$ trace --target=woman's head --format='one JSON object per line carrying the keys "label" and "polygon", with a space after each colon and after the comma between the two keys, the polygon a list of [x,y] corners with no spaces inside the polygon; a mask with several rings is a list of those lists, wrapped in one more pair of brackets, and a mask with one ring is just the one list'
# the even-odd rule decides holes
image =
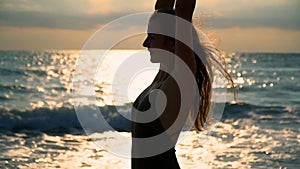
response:
{"label": "woman's head", "polygon": [[[176,24],[176,19],[175,10],[171,9],[160,9],[156,11],[151,17],[149,21],[148,28],[148,35],[143,44],[143,46],[148,48],[151,56],[151,62],[158,62],[163,64],[167,62],[173,62],[165,59],[164,54],[167,53],[162,51],[166,51],[175,54]],[[197,120],[195,121],[195,125],[196,129],[201,130],[203,127],[205,122],[209,111],[210,101],[211,87],[210,78],[207,70],[200,58],[195,54],[197,64],[197,68],[196,79],[199,91],[200,98],[199,111],[197,115]],[[205,54],[201,45],[198,40],[193,43],[193,49],[195,45],[198,53]],[[194,28],[193,29],[193,41],[198,37]]]}
{"label": "woman's head", "polygon": [[147,36],[143,43],[144,48],[145,46],[149,50],[151,57],[151,62],[156,63],[160,63],[164,64],[168,63],[173,62],[173,61],[163,56],[167,54],[167,53],[174,54],[175,50],[175,39],[170,37],[175,37],[175,11],[171,9],[161,9],[154,12],[149,21],[148,28]]}
{"label": "woman's head", "polygon": [[[159,9],[152,15],[149,21],[148,28],[148,35],[143,44],[144,47],[147,47],[150,53],[152,62],[161,63],[163,64],[172,62],[175,60],[166,60],[164,56],[165,52],[161,51],[167,51],[170,53],[175,54],[176,52],[175,44],[176,40],[176,19],[175,10],[171,9]],[[217,53],[217,50],[211,50],[210,47],[204,47],[199,40],[198,34],[194,26],[192,26],[192,38],[193,44],[192,49],[194,52],[197,68],[195,77],[198,87],[200,98],[196,98],[199,100],[199,107],[197,117],[195,121],[195,129],[199,131],[204,130],[206,121],[210,110],[212,87],[211,74],[212,72],[210,64],[211,55],[217,54],[218,58],[222,56]],[[232,80],[230,76],[224,68],[222,64],[219,60],[212,60],[215,65],[231,83],[233,84]]]}

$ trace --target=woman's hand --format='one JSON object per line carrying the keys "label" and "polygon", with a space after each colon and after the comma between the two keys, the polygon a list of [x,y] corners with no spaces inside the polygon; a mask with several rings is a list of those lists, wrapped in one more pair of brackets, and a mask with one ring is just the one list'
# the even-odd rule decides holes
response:
{"label": "woman's hand", "polygon": [[[193,14],[195,8],[196,0],[177,0],[175,5],[176,15],[185,19],[191,22]],[[169,8],[173,9],[175,1],[176,0],[157,0],[155,6],[155,10],[161,9],[164,8]]]}
{"label": "woman's hand", "polygon": [[196,0],[177,0],[176,3],[175,8],[176,12],[176,16],[180,17],[187,20],[191,22],[196,3]]}
{"label": "woman's hand", "polygon": [[157,0],[155,6],[155,10],[161,9],[164,8],[169,8],[173,9],[173,8],[175,1],[176,0]]}

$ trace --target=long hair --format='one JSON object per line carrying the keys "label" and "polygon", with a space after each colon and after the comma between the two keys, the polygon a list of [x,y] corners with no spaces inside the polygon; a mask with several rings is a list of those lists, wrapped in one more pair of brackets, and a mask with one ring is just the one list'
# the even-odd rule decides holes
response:
{"label": "long hair", "polygon": [[[200,98],[196,98],[196,101],[199,101],[199,107],[194,125],[194,129],[198,131],[203,131],[206,127],[205,123],[206,123],[209,115],[212,95],[213,69],[211,65],[221,73],[228,81],[231,85],[231,87],[234,87],[234,83],[230,75],[227,71],[225,67],[225,60],[223,63],[222,60],[223,60],[221,52],[215,48],[212,44],[205,44],[201,42],[198,34],[194,26],[192,27],[193,49],[196,63],[197,67],[195,77],[197,84]],[[174,9],[159,9],[155,12],[159,13],[163,13],[172,15],[176,15]],[[175,29],[175,23],[174,26],[174,30],[167,30],[172,32],[172,34],[176,32]],[[173,37],[165,36],[169,39],[175,41]],[[167,27],[170,28],[170,26]]]}

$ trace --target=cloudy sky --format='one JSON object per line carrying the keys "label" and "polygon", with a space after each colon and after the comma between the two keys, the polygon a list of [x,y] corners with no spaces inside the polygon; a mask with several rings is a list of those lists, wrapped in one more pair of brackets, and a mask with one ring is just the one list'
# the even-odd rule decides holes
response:
{"label": "cloudy sky", "polygon": [[[0,49],[36,50],[45,49],[81,49],[84,44],[91,35],[98,29],[117,18],[130,14],[141,12],[148,12],[153,10],[155,0],[75,0],[52,0],[48,1],[44,0],[0,0]],[[217,46],[223,50],[228,51],[263,52],[300,52],[300,0],[203,0],[198,0],[195,15],[204,18],[204,29],[212,34],[211,36],[217,41]],[[138,48],[140,47],[142,36],[130,39],[122,45],[123,47]]]}

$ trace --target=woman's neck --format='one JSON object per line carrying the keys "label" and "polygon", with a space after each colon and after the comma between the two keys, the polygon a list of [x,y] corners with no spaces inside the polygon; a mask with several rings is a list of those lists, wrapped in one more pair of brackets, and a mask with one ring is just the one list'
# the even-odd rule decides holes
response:
{"label": "woman's neck", "polygon": [[169,65],[166,65],[161,63],[160,66],[159,72],[157,74],[154,80],[153,79],[153,84],[164,81],[170,76],[172,76],[173,68],[175,68]]}
{"label": "woman's neck", "polygon": [[156,76],[154,80],[154,83],[156,83],[164,81],[170,76],[169,74],[161,70],[160,69]]}

